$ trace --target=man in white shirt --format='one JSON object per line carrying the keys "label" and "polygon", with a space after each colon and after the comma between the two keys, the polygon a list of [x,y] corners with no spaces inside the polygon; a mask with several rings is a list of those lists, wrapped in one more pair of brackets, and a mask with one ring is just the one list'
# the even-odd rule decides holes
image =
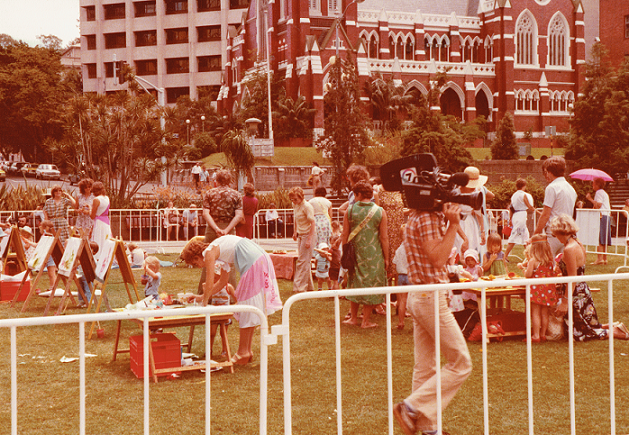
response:
{"label": "man in white shirt", "polygon": [[590,264],[594,265],[607,264],[607,246],[611,245],[611,209],[609,196],[604,189],[605,185],[605,181],[600,178],[596,178],[592,182],[595,195],[593,199],[589,191],[585,198],[592,203],[594,209],[600,209],[599,244],[597,248],[597,261]]}
{"label": "man in white shirt", "polygon": [[546,179],[549,183],[545,190],[545,195],[543,205],[543,210],[533,234],[540,234],[545,231],[548,237],[548,241],[554,256],[563,246],[561,242],[546,230],[553,218],[562,214],[574,217],[574,211],[577,195],[575,190],[566,180],[564,175],[566,163],[563,157],[557,156],[553,156],[544,161],[542,168]]}
{"label": "man in white shirt", "polygon": [[199,174],[201,173],[202,169],[199,163],[197,161],[191,170],[191,174],[193,175],[193,179],[195,184],[195,187],[198,188],[199,186],[200,176]]}
{"label": "man in white shirt", "polygon": [[189,241],[188,232],[190,226],[193,230],[193,235],[195,236],[197,235],[198,219],[198,212],[194,209],[196,209],[196,204],[190,204],[189,208],[184,210],[182,214],[184,235],[185,239]]}

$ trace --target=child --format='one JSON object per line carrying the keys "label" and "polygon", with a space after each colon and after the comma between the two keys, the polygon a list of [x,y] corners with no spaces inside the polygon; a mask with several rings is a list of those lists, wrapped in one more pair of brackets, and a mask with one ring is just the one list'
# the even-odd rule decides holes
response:
{"label": "child", "polygon": [[127,247],[130,252],[128,256],[130,264],[132,268],[142,268],[145,258],[145,253],[135,242],[130,242]]}
{"label": "child", "polygon": [[316,270],[315,275],[317,279],[318,289],[320,291],[322,290],[323,282],[325,281],[329,290],[331,287],[329,276],[330,263],[332,258],[332,255],[330,251],[330,248],[327,243],[321,242],[315,250],[314,248],[314,257],[316,261]]}
{"label": "child", "polygon": [[[479,259],[478,252],[473,249],[468,249],[464,254],[464,261],[466,266],[465,271],[470,274],[472,281],[477,281],[483,273],[483,268],[479,263]],[[462,291],[462,298],[464,302],[470,300],[477,301],[477,295],[471,292]]]}
{"label": "child", "polygon": [[339,278],[341,254],[341,244],[342,240],[341,233],[341,227],[340,222],[336,221],[331,222],[332,234],[330,239],[331,247],[332,258],[330,262],[329,278],[332,284],[332,289],[339,289]]}
{"label": "child", "polygon": [[269,208],[265,214],[265,221],[267,224],[267,234],[269,238],[271,237],[278,238],[282,232],[281,228],[283,224],[283,222],[279,217],[278,211],[277,211],[275,203],[271,202]]}
{"label": "child", "polygon": [[[538,285],[531,285],[531,308],[532,342],[542,342],[546,341],[546,334],[549,318],[549,307],[555,306],[557,302],[555,284],[542,284]],[[554,269],[554,260],[550,246],[545,235],[536,234],[531,238],[530,251],[530,256],[525,273],[525,277],[530,278],[537,278],[552,277],[556,276]]]}
{"label": "child", "polygon": [[[211,296],[211,305],[219,306],[224,305],[230,305],[231,300],[233,297],[233,303],[237,302],[234,289],[231,284],[227,283],[226,286],[216,293]],[[224,268],[228,271],[230,266],[220,261],[215,262],[214,281],[216,284],[221,280],[221,269]],[[211,349],[213,349],[213,344],[219,324],[211,324]],[[224,340],[222,343],[222,352],[220,356],[227,357],[227,346]],[[231,323],[231,319],[227,324],[227,326]]]}
{"label": "child", "polygon": [[34,235],[32,230],[29,226],[25,226],[20,229],[20,233],[24,249],[27,262],[31,259],[35,251],[37,245],[34,241]]}
{"label": "child", "polygon": [[[392,262],[396,266],[397,278],[397,285],[400,286],[410,285],[408,278],[408,262],[404,243],[402,243],[396,251]],[[398,322],[397,329],[402,330],[404,327],[404,321],[406,313],[406,306],[408,293],[397,293],[397,304]],[[405,225],[402,225],[401,230],[403,234]]]}
{"label": "child", "polygon": [[506,275],[507,271],[506,262],[504,254],[502,251],[502,238],[497,232],[493,232],[488,236],[487,243],[487,249],[482,267],[485,275],[501,276]]}
{"label": "child", "polygon": [[[46,266],[48,276],[50,285],[49,290],[54,291],[53,287],[56,280],[57,274],[57,267],[52,256],[52,254],[48,259]],[[53,236],[54,228],[53,223],[49,220],[42,220],[40,224],[40,231],[43,236]]]}
{"label": "child", "polygon": [[144,280],[146,280],[145,285],[145,297],[152,296],[155,300],[159,300],[159,288],[161,281],[162,276],[160,272],[160,263],[158,258],[153,256],[149,256],[144,260],[144,264],[143,266],[145,275],[143,277]]}
{"label": "child", "polygon": [[[78,292],[78,299],[79,301],[78,308],[83,308],[87,307],[92,295],[88,282],[84,275],[81,266],[77,270],[78,272],[76,276],[79,280],[86,300],[84,300],[80,292]],[[93,255],[97,254],[99,250],[99,247],[97,243],[93,241],[89,241],[89,246],[91,250]]]}

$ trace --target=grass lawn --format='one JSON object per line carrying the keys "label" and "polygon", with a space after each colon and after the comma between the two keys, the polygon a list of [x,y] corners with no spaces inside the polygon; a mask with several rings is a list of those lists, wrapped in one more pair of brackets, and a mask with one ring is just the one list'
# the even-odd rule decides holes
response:
{"label": "grass lawn", "polygon": [[[256,166],[311,166],[313,161],[317,161],[321,165],[331,165],[332,163],[326,159],[313,147],[297,147],[293,148],[283,147],[276,147],[274,156],[270,158],[256,158]],[[206,166],[227,165],[227,161],[225,157],[224,153],[217,153],[204,158],[203,162]],[[476,160],[483,160],[491,158],[491,152],[489,147],[485,148],[468,148],[472,156]],[[544,155],[550,156],[551,152],[550,148],[532,148],[532,155],[537,159]],[[553,148],[553,155],[563,155],[564,150],[560,148]]]}
{"label": "grass lawn", "polygon": [[[62,364],[60,357],[78,357],[78,325],[18,328],[18,401],[19,433],[37,435],[78,433],[79,362]],[[335,358],[334,347],[334,300],[321,299],[297,303],[291,310],[291,342],[293,434],[336,434]],[[387,434],[386,361],[385,318],[375,315],[379,328],[368,330],[342,325],[343,423],[344,434]],[[129,355],[119,355],[116,362],[111,362],[115,323],[104,324],[105,338],[86,341],[86,351],[98,356],[86,359],[87,434],[142,434],[143,383],[129,369]],[[517,339],[488,345],[490,434],[509,435],[527,433],[527,398],[526,345]],[[539,344],[533,347],[534,374],[535,434],[570,434],[568,363],[568,342]],[[259,362],[256,358],[253,364],[236,368],[234,374],[220,372],[212,376],[212,434],[258,434]],[[609,434],[609,376],[608,341],[575,343],[577,434]],[[151,385],[151,434],[203,434],[205,375],[199,372],[187,372],[178,379],[164,380]],[[468,343],[474,366],[472,374],[445,412],[443,428],[456,435],[477,435],[483,433],[482,349],[480,343]],[[405,330],[392,329],[394,402],[410,394],[413,359],[412,323],[407,318]],[[269,366],[268,433],[280,435],[283,428],[282,340],[269,348]],[[629,415],[622,405],[629,402],[629,342],[615,341],[617,434],[629,434]],[[10,433],[10,374],[9,329],[0,330],[0,346],[5,350],[0,358],[0,399],[5,405],[0,410],[0,433]],[[163,268],[162,290],[172,294],[196,288],[200,269]],[[629,321],[629,296],[626,283],[618,283],[614,291],[616,320]],[[114,271],[107,290],[113,307],[122,307],[128,302],[118,272]],[[594,284],[602,290],[594,295],[601,320],[607,322],[607,284],[603,282]],[[204,353],[204,327],[197,327],[193,352],[200,356]],[[25,316],[41,316],[46,300],[35,297]],[[140,329],[130,322],[124,322],[121,343],[126,348],[129,335],[140,334]],[[621,260],[610,257],[610,266],[589,266],[589,273],[613,272]],[[5,318],[18,317],[18,311],[3,302],[0,306],[0,315]],[[234,324],[228,329],[233,352],[238,345],[238,328]],[[291,296],[291,282],[280,280],[281,294],[284,301]],[[281,323],[281,312],[269,317],[271,325]],[[259,332],[254,337],[254,353],[259,356]],[[347,312],[350,303],[341,300],[341,315]],[[181,340],[187,336],[187,329],[176,331]],[[77,309],[69,308],[66,313],[80,313]],[[516,308],[522,308],[522,301],[515,301]],[[218,341],[213,349],[220,352]],[[402,433],[396,425],[395,434]],[[161,258],[173,260],[173,255]]]}
{"label": "grass lawn", "polygon": [[[321,165],[328,165],[332,164],[328,160],[323,158],[321,154],[313,147],[276,147],[274,157],[256,158],[256,166],[312,166],[312,162],[316,161]],[[221,165],[227,165],[227,161],[224,153],[215,153],[203,159],[203,163],[207,166]]]}

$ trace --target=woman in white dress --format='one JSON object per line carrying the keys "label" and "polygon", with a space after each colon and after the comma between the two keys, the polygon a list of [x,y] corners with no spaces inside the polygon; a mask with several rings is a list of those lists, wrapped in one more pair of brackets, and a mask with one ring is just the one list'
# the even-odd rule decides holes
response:
{"label": "woman in white dress", "polygon": [[92,187],[92,192],[95,197],[93,201],[91,212],[91,217],[94,221],[91,240],[95,242],[101,247],[102,247],[105,240],[112,237],[109,215],[110,201],[106,194],[105,188],[102,182],[95,182]]}
{"label": "woman in white dress", "polygon": [[516,182],[516,191],[511,198],[511,210],[510,210],[512,226],[512,231],[509,237],[507,247],[505,250],[505,259],[508,259],[509,254],[513,248],[515,244],[525,245],[530,238],[530,234],[527,225],[527,220],[528,212],[534,212],[533,201],[532,195],[525,191],[527,184],[526,180],[519,178]]}
{"label": "woman in white dress", "polygon": [[[459,204],[463,218],[460,222],[460,228],[467,238],[467,249],[462,250],[465,240],[458,233],[455,239],[455,245],[459,253],[462,254],[468,249],[475,249],[481,257],[486,250],[485,246],[486,242],[485,223],[482,215],[479,210],[475,210],[470,206],[463,204]],[[464,170],[469,175],[469,181],[467,185],[459,189],[461,193],[468,194],[476,191],[482,188],[487,181],[488,177],[480,174],[479,170],[475,167],[469,167]]]}

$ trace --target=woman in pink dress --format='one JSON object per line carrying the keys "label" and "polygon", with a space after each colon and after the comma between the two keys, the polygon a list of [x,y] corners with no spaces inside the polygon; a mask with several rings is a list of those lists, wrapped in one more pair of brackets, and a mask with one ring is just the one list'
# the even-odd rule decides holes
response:
{"label": "woman in pink dress", "polygon": [[243,186],[244,194],[242,200],[243,206],[243,210],[245,222],[241,222],[236,228],[236,235],[250,239],[253,239],[253,229],[254,217],[258,209],[258,200],[255,196],[255,188],[252,183],[247,183]]}
{"label": "woman in pink dress", "polygon": [[[216,261],[220,261],[231,267],[235,266],[241,276],[235,291],[238,305],[251,305],[257,307],[267,316],[282,308],[282,303],[272,261],[264,249],[251,240],[233,235],[226,235],[213,240],[210,244],[193,239],[185,246],[180,257],[189,265],[203,268],[207,271],[214,271]],[[232,356],[232,363],[239,365],[247,364],[253,360],[252,341],[255,328],[261,324],[259,316],[252,313],[235,313],[234,316],[239,323],[240,333],[238,352]],[[206,305],[210,302],[211,296],[224,288],[229,278],[229,268],[223,268],[218,282],[214,282],[214,273],[206,273],[207,278],[203,285],[203,294],[192,296],[191,298]]]}

